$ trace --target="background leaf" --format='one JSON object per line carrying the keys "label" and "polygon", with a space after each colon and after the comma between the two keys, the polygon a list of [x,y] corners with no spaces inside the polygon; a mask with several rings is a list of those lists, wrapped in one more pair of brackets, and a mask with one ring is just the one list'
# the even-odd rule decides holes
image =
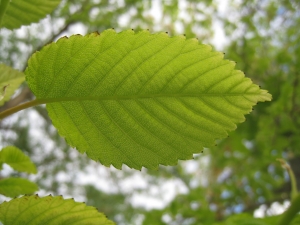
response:
{"label": "background leaf", "polygon": [[[268,216],[264,218],[255,218],[251,215],[249,214],[243,213],[241,214],[233,215],[230,217],[225,221],[218,223],[214,223],[214,225],[272,225],[277,224],[280,218],[280,215],[272,216]],[[295,225],[299,224],[300,219],[300,215],[297,215],[290,224],[291,225]]]}
{"label": "background leaf", "polygon": [[31,161],[29,157],[25,155],[22,151],[14,146],[7,146],[0,151],[0,161],[1,163],[5,163],[12,167],[14,169],[20,172],[35,173],[37,173],[36,167]]}
{"label": "background leaf", "polygon": [[47,103],[47,109],[54,125],[71,146],[75,146],[81,153],[86,152],[89,157],[107,166],[111,164],[120,169],[123,163],[133,168],[139,169],[143,166],[154,169],[160,164],[167,165],[175,165],[179,159],[190,159],[194,153],[198,153],[205,147],[209,147],[215,145],[215,140],[226,137],[228,132],[236,128],[236,123],[245,121],[244,114],[249,113],[257,102],[271,99],[270,94],[256,86],[240,71],[234,70],[234,63],[223,59],[223,53],[212,52],[210,46],[199,44],[196,39],[185,40],[184,36],[169,37],[166,33],[151,34],[147,31],[143,31],[136,34],[131,30],[122,32],[118,34],[113,30],[107,30],[100,35],[96,33],[83,37],[79,35],[61,39],[57,42],[47,46],[40,52],[31,57],[26,72],[26,78],[31,89],[38,99],[38,103]]}
{"label": "background leaf", "polygon": [[5,94],[2,99],[0,97],[0,106],[4,104],[6,101],[10,99],[10,98],[18,87],[22,84],[25,79],[25,77],[24,73],[21,72],[3,64],[0,64],[0,96],[3,92],[3,87],[6,86]]}
{"label": "background leaf", "polygon": [[[229,218],[225,221],[220,223],[216,223],[215,225],[272,225],[269,223],[264,222],[261,218],[253,218],[251,215],[247,214],[237,214],[239,215],[234,215]],[[272,224],[274,224],[273,222]]]}
{"label": "background leaf", "polygon": [[38,224],[49,225],[65,224],[74,225],[87,225],[85,224],[94,225],[113,225],[114,223],[106,218],[103,214],[98,212],[94,207],[87,206],[83,203],[78,203],[71,199],[64,199],[59,196],[55,197],[49,196],[40,198],[37,195],[33,196],[23,196],[23,197],[14,199],[8,202],[5,202],[0,205],[0,219],[4,224],[15,225],[23,224],[32,225]]}
{"label": "background leaf", "polygon": [[55,9],[61,1],[59,0],[11,0],[2,19],[2,22],[1,27],[5,27],[9,29],[13,29],[18,28],[23,25],[28,25],[34,22],[37,22]]}
{"label": "background leaf", "polygon": [[36,191],[38,190],[38,185],[26,179],[20,178],[6,178],[0,180],[0,194],[4,195],[8,197],[15,197],[21,195],[28,194],[32,194]]}

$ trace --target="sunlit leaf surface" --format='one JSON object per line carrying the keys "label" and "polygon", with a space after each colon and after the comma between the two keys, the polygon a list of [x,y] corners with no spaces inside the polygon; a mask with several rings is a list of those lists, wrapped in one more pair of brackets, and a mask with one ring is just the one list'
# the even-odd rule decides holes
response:
{"label": "sunlit leaf surface", "polygon": [[36,167],[31,161],[29,157],[22,152],[21,150],[14,146],[7,146],[0,151],[0,161],[1,163],[5,163],[12,167],[14,169],[20,172],[35,173],[37,172]]}
{"label": "sunlit leaf surface", "polygon": [[7,100],[8,101],[15,91],[25,79],[25,77],[24,73],[21,72],[3,64],[0,64],[0,106],[4,104]]}
{"label": "sunlit leaf surface", "polygon": [[69,38],[63,37],[56,43],[52,43],[31,57],[26,72],[26,79],[31,89],[41,103],[47,103],[47,109],[54,125],[71,146],[75,147],[82,153],[86,152],[89,157],[107,166],[112,165],[119,169],[124,164],[139,170],[142,166],[154,169],[160,164],[169,165],[175,165],[179,159],[191,159],[194,152],[198,153],[205,147],[210,147],[215,144],[215,140],[226,137],[229,131],[234,130],[237,124],[245,120],[244,114],[249,113],[257,102],[270,100],[271,96],[266,91],[262,90],[240,71],[234,70],[235,63],[224,59],[222,53],[212,51],[210,46],[200,44],[196,39],[186,40],[184,36],[169,37],[166,33],[151,34],[147,31],[136,33],[131,30],[117,33],[113,30],[107,30],[100,35],[96,33],[85,36],[76,35]]}
{"label": "sunlit leaf surface", "polygon": [[14,177],[10,178],[0,179],[0,194],[10,197],[15,197],[20,195],[29,194],[33,194],[36,190],[37,192],[38,188],[37,184],[23,178],[16,178]]}
{"label": "sunlit leaf surface", "polygon": [[[58,5],[61,1],[62,0],[10,0],[10,2],[7,8],[3,17],[1,27],[5,27],[9,29],[13,29],[18,28],[23,25],[28,25],[34,22],[37,22],[48,14],[52,12]],[[1,5],[1,0],[0,2],[0,7]]]}
{"label": "sunlit leaf surface", "polygon": [[32,196],[23,196],[23,197],[14,199],[8,202],[5,202],[0,205],[0,221],[8,225],[18,225],[22,224],[31,225],[41,224],[46,225],[62,225],[66,224],[71,225],[113,225],[114,223],[106,218],[103,214],[98,212],[95,207],[87,206],[83,203],[76,202],[72,199],[64,199],[59,196],[55,197],[49,196],[40,198],[36,195]]}

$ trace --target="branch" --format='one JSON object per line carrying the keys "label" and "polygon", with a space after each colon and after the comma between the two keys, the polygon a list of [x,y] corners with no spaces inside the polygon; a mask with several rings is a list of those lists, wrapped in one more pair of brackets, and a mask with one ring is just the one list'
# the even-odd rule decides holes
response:
{"label": "branch", "polygon": [[6,110],[0,113],[0,120],[17,112],[30,107],[42,104],[43,104],[45,103],[39,100],[35,99],[35,100],[24,103],[8,109],[9,110]]}
{"label": "branch", "polygon": [[4,105],[0,107],[0,112],[2,112],[8,109],[16,106],[28,100],[33,98],[33,94],[32,93],[28,87],[24,87],[19,95],[4,104]]}
{"label": "branch", "polygon": [[300,210],[300,196],[298,193],[298,196],[293,199],[289,208],[282,214],[281,218],[278,223],[278,225],[287,225],[293,220],[296,215]]}

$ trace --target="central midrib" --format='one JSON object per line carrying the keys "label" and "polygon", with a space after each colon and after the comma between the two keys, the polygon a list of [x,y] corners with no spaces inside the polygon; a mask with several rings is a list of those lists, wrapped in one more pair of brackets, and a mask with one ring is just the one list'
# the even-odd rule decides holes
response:
{"label": "central midrib", "polygon": [[59,102],[76,101],[105,101],[109,100],[113,101],[126,100],[151,99],[158,98],[178,98],[176,99],[191,97],[195,98],[208,97],[215,97],[220,98],[232,96],[237,96],[241,97],[257,95],[261,93],[254,93],[249,92],[245,93],[210,93],[188,94],[170,94],[162,93],[164,94],[140,95],[115,96],[92,96],[78,97],[44,98],[37,98],[29,102],[26,102],[17,106],[11,108],[0,113],[0,120],[12,114],[24,109],[35,106],[43,104]]}
{"label": "central midrib", "polygon": [[138,95],[118,96],[95,96],[75,97],[67,97],[47,98],[37,98],[36,100],[40,102],[47,103],[57,102],[68,101],[90,101],[113,100],[117,101],[118,100],[133,100],[150,98],[175,98],[192,97],[196,98],[207,97],[217,97],[238,96],[251,96],[259,94],[257,93],[226,93],[222,94],[216,93],[202,93],[200,94],[162,94],[142,95]]}

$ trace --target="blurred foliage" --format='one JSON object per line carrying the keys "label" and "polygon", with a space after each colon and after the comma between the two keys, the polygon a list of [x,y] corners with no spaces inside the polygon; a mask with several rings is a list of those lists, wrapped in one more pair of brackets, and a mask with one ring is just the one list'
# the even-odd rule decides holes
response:
{"label": "blurred foliage", "polygon": [[[225,58],[236,61],[239,69],[273,95],[273,102],[258,105],[252,113],[246,117],[246,122],[239,125],[236,131],[232,132],[226,140],[222,140],[215,148],[205,149],[203,154],[195,155],[195,159],[189,162],[181,162],[175,167],[162,167],[157,171],[135,171],[127,169],[120,171],[104,167],[81,156],[65,144],[52,126],[43,106],[22,112],[0,123],[0,132],[6,132],[0,138],[0,146],[15,145],[27,153],[38,166],[39,174],[34,178],[45,192],[78,196],[89,204],[97,207],[118,224],[209,224],[225,220],[229,215],[244,212],[252,214],[260,205],[265,204],[268,208],[275,202],[282,202],[290,197],[289,178],[275,158],[283,158],[289,162],[294,172],[300,189],[300,73],[300,30],[296,27],[300,23],[299,4],[296,0],[284,1],[275,0],[263,1],[241,1],[231,0],[227,1],[147,0],[142,1],[128,0],[64,0],[60,6],[47,18],[36,24],[13,31],[1,30],[0,37],[0,61],[15,68],[23,70],[26,66],[27,57],[38,49],[61,36],[80,32],[82,34],[95,31],[101,31],[112,27],[119,31],[130,28],[138,30],[149,28],[151,32],[166,31],[171,35],[186,34],[187,38],[197,37],[201,42],[211,44],[225,52]],[[159,190],[157,195],[163,202],[165,193],[161,191],[162,185],[170,181],[178,183],[186,190],[177,191],[175,197],[158,209],[151,210],[135,205],[133,199],[136,194],[150,195],[153,186]],[[95,177],[111,188],[106,189],[90,185],[99,181],[80,182],[80,173],[87,176],[92,172],[96,173]],[[133,178],[137,173],[142,176],[141,181],[131,181],[136,183],[147,182],[143,187],[132,186],[130,190],[125,189],[123,181]],[[235,219],[231,217],[226,224]],[[67,179],[61,179],[64,174]]]}
{"label": "blurred foliage", "polygon": [[[229,217],[226,221],[219,223],[215,223],[212,225],[262,225],[277,224],[279,217],[280,216],[276,216],[263,218],[256,219],[258,218],[254,218],[248,214],[242,214],[244,213],[236,215]],[[295,225],[299,224],[300,220],[300,215],[296,216],[290,224],[291,225]]]}

